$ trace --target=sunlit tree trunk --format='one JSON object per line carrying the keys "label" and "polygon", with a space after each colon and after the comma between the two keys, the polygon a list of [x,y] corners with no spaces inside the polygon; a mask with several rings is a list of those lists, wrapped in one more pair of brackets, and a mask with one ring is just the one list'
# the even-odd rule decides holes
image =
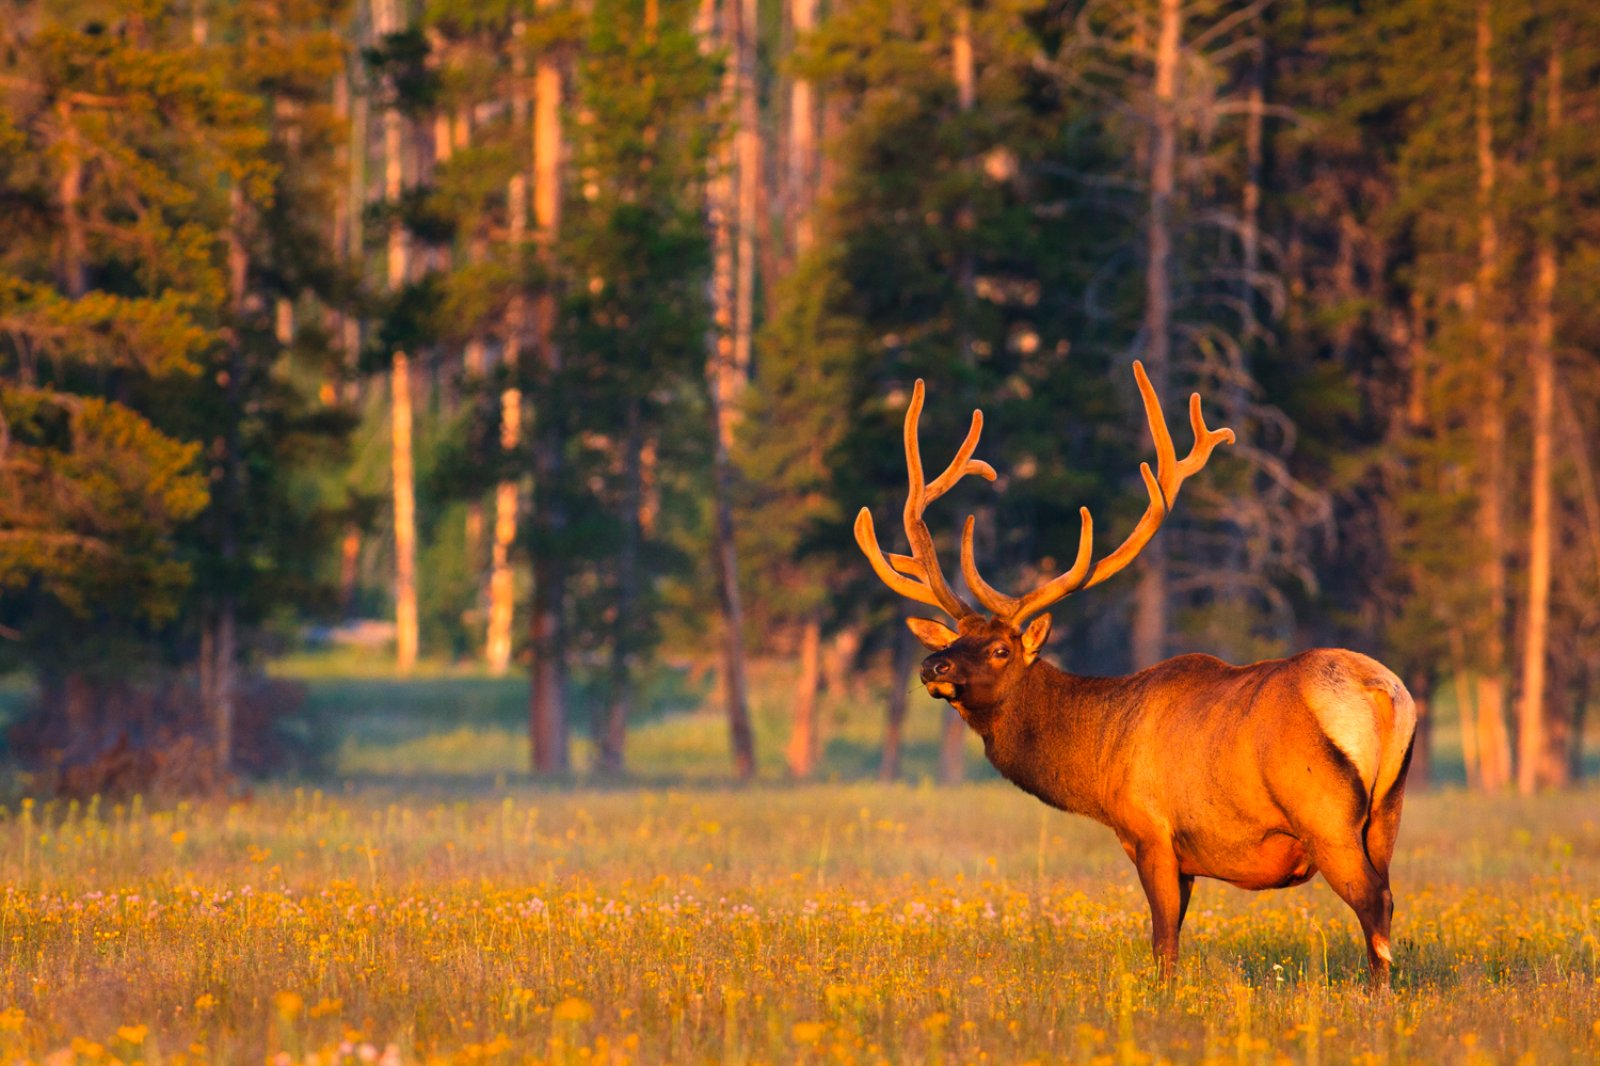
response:
{"label": "sunlit tree trunk", "polygon": [[393,353],[390,375],[391,399],[391,470],[393,493],[394,536],[396,559],[396,581],[397,667],[402,672],[408,672],[414,667],[418,651],[418,622],[415,575],[416,532],[413,457],[413,416],[410,359],[404,351]]}
{"label": "sunlit tree trunk", "polygon": [[726,0],[730,12],[736,9],[739,17],[729,33],[734,51],[736,76],[737,122],[735,134],[737,197],[736,231],[737,235],[733,362],[740,388],[750,375],[753,342],[757,253],[757,234],[760,221],[761,157],[761,131],[757,77],[758,0]]}
{"label": "sunlit tree trunk", "polygon": [[[708,407],[712,425],[713,559],[722,623],[722,687],[728,718],[735,777],[744,781],[755,772],[754,737],[750,722],[746,688],[742,606],[732,517],[733,469],[731,456],[737,409],[749,363],[740,364],[740,272],[738,258],[741,231],[738,217],[737,148],[740,142],[736,134],[733,144],[722,147],[708,193],[713,255],[712,297],[713,327],[708,345]],[[744,0],[725,0],[720,27],[723,42],[732,56],[721,86],[726,108],[738,117],[744,114],[739,100],[747,57],[753,66],[753,26],[745,26]],[[710,27],[703,8],[703,27]]]}
{"label": "sunlit tree trunk", "polygon": [[[1560,783],[1550,780],[1551,762],[1547,759],[1544,720],[1546,715],[1552,543],[1552,449],[1554,406],[1555,315],[1554,304],[1558,270],[1553,224],[1561,185],[1551,147],[1541,162],[1545,217],[1537,238],[1533,335],[1529,360],[1532,377],[1532,465],[1529,477],[1531,496],[1528,555],[1528,594],[1518,717],[1517,785],[1520,792],[1529,794],[1542,784]],[[1558,34],[1549,56],[1546,127],[1547,142],[1553,145],[1561,126],[1562,45]]]}
{"label": "sunlit tree trunk", "polygon": [[[1146,263],[1143,362],[1156,395],[1165,397],[1170,387],[1172,296],[1172,203],[1175,189],[1177,134],[1176,93],[1182,22],[1181,0],[1161,0],[1155,55],[1153,118],[1149,159],[1149,199],[1146,223]],[[1168,566],[1164,538],[1157,537],[1141,552],[1138,583],[1135,591],[1132,630],[1132,656],[1135,669],[1152,665],[1165,657],[1168,628]]]}
{"label": "sunlit tree trunk", "polygon": [[1479,579],[1487,602],[1477,687],[1478,747],[1481,786],[1490,792],[1504,787],[1510,780],[1510,754],[1505,715],[1505,681],[1506,527],[1504,513],[1505,447],[1505,392],[1502,333],[1499,321],[1500,247],[1494,200],[1497,179],[1492,126],[1494,75],[1491,57],[1493,42],[1490,0],[1478,0],[1474,82],[1478,177],[1479,260],[1475,304],[1481,348],[1482,400],[1478,412],[1480,470],[1476,478],[1480,494],[1479,531],[1484,553]]}
{"label": "sunlit tree trunk", "polygon": [[[517,536],[519,495],[517,478],[507,476],[497,483],[494,499],[495,513],[488,594],[488,612],[485,658],[491,674],[503,674],[510,666],[516,585],[510,556]],[[503,344],[503,360],[508,383],[500,395],[501,452],[511,456],[521,447],[522,394],[518,382],[522,342],[527,313],[521,292],[512,297]],[[512,120],[520,127],[528,121],[529,103],[526,84],[525,25],[519,20],[513,28],[513,75]],[[519,249],[526,238],[528,202],[528,178],[520,170],[509,180],[507,189],[509,242],[513,249]],[[534,168],[538,167],[541,129],[537,117],[534,126]],[[547,115],[543,109],[536,111],[540,119]]]}
{"label": "sunlit tree trunk", "polygon": [[[816,146],[814,87],[808,79],[793,75],[789,81],[789,132],[785,173],[786,194],[784,198],[791,264],[803,257],[812,245],[812,191]],[[818,709],[822,681],[821,658],[822,626],[820,610],[812,609],[802,622],[800,675],[794,701],[794,717],[786,755],[791,773],[797,778],[806,779],[815,772],[821,749]],[[815,27],[815,0],[790,0],[786,5],[792,39],[797,43]]]}
{"label": "sunlit tree trunk", "polygon": [[801,629],[800,674],[794,700],[794,715],[793,726],[785,754],[791,774],[798,779],[808,779],[815,771],[820,751],[820,738],[818,726],[818,700],[821,678],[821,622],[817,611],[813,611],[806,618]]}
{"label": "sunlit tree trunk", "polygon": [[[790,78],[788,159],[787,176],[788,193],[786,200],[792,219],[791,239],[795,258],[803,255],[813,240],[813,189],[816,160],[816,108],[814,87],[809,79],[797,75]],[[792,36],[797,43],[815,28],[816,0],[788,0]]]}
{"label": "sunlit tree trunk", "polygon": [[[530,724],[533,767],[539,772],[563,772],[569,767],[565,611],[566,594],[563,562],[547,545],[561,534],[565,521],[556,487],[563,475],[562,437],[553,402],[547,395],[539,412],[534,441],[534,472],[537,500],[543,501],[532,518],[545,546],[536,552],[533,564],[534,591],[530,622],[531,653]],[[537,238],[548,255],[559,235],[560,219],[562,131],[560,120],[564,78],[556,57],[546,51],[536,59],[534,95],[534,157],[533,208]],[[561,354],[555,342],[556,302],[553,290],[546,286],[533,302],[533,337],[544,382],[553,387],[561,369]],[[538,0],[541,8],[550,6],[554,0]]]}
{"label": "sunlit tree trunk", "polygon": [[[415,493],[412,450],[412,387],[409,358],[405,352],[394,352],[390,372],[391,404],[391,462],[395,563],[396,666],[402,674],[412,671],[418,654],[418,615],[415,564],[416,560]],[[392,102],[383,112],[385,197],[391,205],[399,203],[404,187],[404,133],[402,116]],[[409,239],[398,217],[390,222],[387,239],[387,282],[389,293],[397,292],[405,285],[409,274]],[[373,0],[374,28],[380,39],[401,29],[396,0]]]}

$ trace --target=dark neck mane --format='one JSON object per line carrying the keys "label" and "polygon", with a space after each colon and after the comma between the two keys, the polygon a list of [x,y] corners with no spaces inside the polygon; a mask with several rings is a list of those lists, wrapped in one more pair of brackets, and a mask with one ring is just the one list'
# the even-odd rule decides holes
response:
{"label": "dark neck mane", "polygon": [[1103,821],[1105,816],[1100,789],[1109,751],[1121,733],[1127,705],[1127,679],[1074,676],[1041,659],[1028,670],[1021,683],[994,713],[972,721],[984,742],[987,758],[1007,779],[1050,805]]}

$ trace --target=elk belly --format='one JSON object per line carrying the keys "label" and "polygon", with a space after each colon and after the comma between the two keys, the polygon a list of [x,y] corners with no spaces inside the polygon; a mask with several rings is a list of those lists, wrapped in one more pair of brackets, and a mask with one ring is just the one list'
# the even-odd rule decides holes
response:
{"label": "elk belly", "polygon": [[1179,854],[1180,872],[1221,880],[1247,890],[1260,890],[1290,887],[1303,883],[1315,875],[1316,869],[1300,840],[1276,831],[1251,844],[1209,850],[1203,854]]}

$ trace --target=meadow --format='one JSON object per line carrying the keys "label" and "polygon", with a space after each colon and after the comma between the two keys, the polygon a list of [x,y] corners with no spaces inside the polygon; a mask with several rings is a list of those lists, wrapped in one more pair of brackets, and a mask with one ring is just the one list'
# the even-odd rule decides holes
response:
{"label": "meadow", "polygon": [[[871,717],[833,723],[829,784],[785,786],[769,762],[760,785],[736,789],[714,779],[720,731],[714,717],[692,710],[641,724],[633,749],[645,784],[535,788],[521,773],[515,683],[440,676],[402,686],[355,678],[311,677],[309,728],[332,752],[325,775],[202,804],[11,802],[0,816],[0,1061],[67,1063],[770,1063],[843,1062],[1584,1063],[1600,1061],[1600,791],[1495,799],[1448,788],[1411,797],[1396,862],[1396,987],[1391,997],[1370,998],[1354,918],[1320,880],[1291,891],[1255,894],[1201,881],[1186,929],[1181,977],[1163,986],[1148,959],[1146,909],[1131,868],[1106,829],[1052,811],[994,779],[946,789],[926,783],[938,718],[915,703],[907,785],[851,782],[870,762]],[[779,699],[757,716],[775,760]]]}

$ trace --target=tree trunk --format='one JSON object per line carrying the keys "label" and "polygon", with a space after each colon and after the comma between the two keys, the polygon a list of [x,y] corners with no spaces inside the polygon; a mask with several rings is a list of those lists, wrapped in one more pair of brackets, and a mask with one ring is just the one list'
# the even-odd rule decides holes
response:
{"label": "tree trunk", "polygon": [[238,645],[235,588],[236,581],[238,504],[240,499],[242,390],[244,370],[243,334],[249,273],[249,260],[244,235],[246,205],[242,187],[236,184],[230,191],[230,220],[228,236],[229,310],[232,321],[229,333],[225,393],[227,419],[220,443],[220,475],[213,505],[217,519],[218,553],[222,568],[223,589],[218,590],[211,681],[212,704],[205,709],[211,725],[217,778],[225,778],[232,766],[236,711]]}
{"label": "tree trunk", "polygon": [[[713,557],[723,629],[721,654],[723,695],[728,716],[735,777],[744,781],[755,772],[755,753],[746,692],[742,610],[731,507],[734,475],[731,458],[737,403],[749,364],[740,362],[741,292],[736,233],[742,245],[742,223],[737,217],[736,152],[724,146],[708,192],[713,251],[712,305],[713,327],[708,346],[707,380],[713,451]],[[723,41],[734,57],[723,77],[722,93],[729,111],[743,118],[740,89],[744,83],[745,35],[744,0],[726,0],[721,28]]]}
{"label": "tree trunk", "polygon": [[[791,216],[791,236],[794,260],[804,254],[811,245],[813,237],[812,203],[816,145],[816,111],[814,85],[805,77],[793,76],[789,88],[789,131],[786,204]],[[791,31],[796,44],[815,28],[816,0],[788,0]]]}
{"label": "tree trunk", "polygon": [[968,726],[954,709],[947,706],[942,709],[942,729],[939,759],[939,781],[947,785],[958,784],[964,779],[965,765],[965,749]]}
{"label": "tree trunk", "polygon": [[[1541,162],[1546,217],[1537,238],[1533,336],[1530,354],[1533,389],[1531,423],[1533,442],[1528,560],[1528,596],[1522,667],[1521,700],[1518,712],[1518,753],[1517,782],[1519,791],[1526,795],[1551,782],[1545,776],[1551,768],[1546,756],[1545,730],[1552,543],[1552,456],[1554,401],[1555,294],[1558,268],[1552,223],[1560,188],[1552,147]],[[1549,58],[1546,129],[1551,145],[1560,133],[1562,60],[1559,34]]]}
{"label": "tree trunk", "polygon": [[[1164,399],[1170,388],[1172,296],[1172,202],[1175,190],[1177,125],[1175,105],[1182,19],[1181,0],[1161,0],[1159,29],[1155,58],[1154,104],[1150,156],[1150,185],[1147,230],[1146,304],[1143,324],[1145,368],[1156,394]],[[1141,554],[1139,576],[1135,592],[1132,637],[1133,666],[1137,669],[1152,665],[1165,657],[1168,628],[1168,566],[1164,538],[1156,537]]]}
{"label": "tree trunk", "polygon": [[[409,673],[415,665],[419,647],[417,595],[415,580],[416,529],[412,442],[412,397],[409,362],[405,352],[394,352],[391,370],[391,457],[395,558],[396,666],[401,673]],[[385,197],[390,205],[398,205],[404,188],[404,135],[402,115],[391,105],[383,114],[385,181]],[[390,222],[387,238],[387,283],[390,294],[400,291],[409,277],[409,239],[398,218]],[[396,0],[374,0],[374,28],[380,38],[401,30]]]}
{"label": "tree trunk", "polygon": [[908,713],[910,689],[908,679],[915,663],[916,643],[909,632],[901,626],[897,630],[890,658],[891,680],[886,707],[885,733],[878,775],[879,781],[890,781],[898,779],[902,771],[902,756],[904,737],[904,724]]}
{"label": "tree trunk", "polygon": [[1478,728],[1479,717],[1476,704],[1476,691],[1473,684],[1463,636],[1458,628],[1450,633],[1453,684],[1458,713],[1460,745],[1466,783],[1469,788],[1480,788],[1482,765],[1479,750],[1480,732]]}
{"label": "tree trunk", "polygon": [[737,12],[737,20],[729,27],[736,72],[737,124],[735,137],[737,160],[737,238],[733,349],[734,368],[740,388],[750,375],[753,342],[759,201],[761,185],[760,119],[756,80],[758,16],[758,0],[725,0],[729,14]]}
{"label": "tree trunk", "polygon": [[[496,484],[494,534],[492,548],[485,658],[491,674],[502,675],[509,667],[514,616],[515,584],[510,554],[516,540],[518,517],[518,482],[508,476]],[[517,384],[522,336],[525,325],[525,307],[520,293],[512,298],[503,346],[503,361],[509,381],[500,396],[500,444],[503,455],[512,456],[521,445],[522,392]],[[527,208],[526,177],[519,172],[508,182],[509,238],[513,248],[521,245],[525,237]],[[525,103],[515,110],[526,110]]]}
{"label": "tree trunk", "polygon": [[1433,740],[1433,680],[1430,675],[1419,673],[1414,675],[1407,686],[1413,697],[1417,714],[1413,745],[1412,757],[1407,777],[1407,789],[1419,789],[1428,787],[1432,782],[1434,767]]}
{"label": "tree trunk", "polygon": [[1568,743],[1564,754],[1567,760],[1566,781],[1570,783],[1582,782],[1584,774],[1584,735],[1589,702],[1594,687],[1595,663],[1581,663],[1576,667],[1577,678],[1573,687],[1571,709],[1567,725]]}
{"label": "tree trunk", "polygon": [[[545,392],[539,399],[534,451],[536,506],[533,522],[539,543],[533,563],[534,590],[530,624],[531,649],[530,726],[533,768],[540,773],[564,772],[569,768],[564,563],[554,554],[565,524],[559,488],[563,475],[563,437],[554,393],[561,370],[561,354],[553,338],[557,311],[554,291],[547,285],[533,303],[533,330]],[[537,237],[549,256],[559,232],[560,216],[562,133],[560,118],[564,79],[556,57],[546,52],[535,61],[533,210]],[[552,0],[538,0],[540,9],[551,6]]]}
{"label": "tree trunk", "polygon": [[800,654],[800,675],[794,701],[794,717],[786,757],[791,774],[801,781],[810,778],[815,771],[820,752],[820,741],[818,715],[818,698],[821,681],[821,614],[814,610],[803,621]]}
{"label": "tree trunk", "polygon": [[644,448],[640,402],[636,397],[629,400],[626,411],[623,450],[622,536],[616,559],[617,581],[616,616],[613,625],[608,699],[602,721],[595,724],[600,768],[611,775],[623,772],[627,723],[633,699],[632,659],[641,576],[639,562],[642,534],[640,523],[643,496],[641,459]]}
{"label": "tree trunk", "polygon": [[85,233],[80,204],[83,178],[83,160],[70,102],[64,99],[56,103],[63,155],[62,168],[58,181],[58,195],[62,217],[60,269],[58,283],[67,296],[76,300],[87,292],[86,262],[87,255]]}
{"label": "tree trunk", "polygon": [[1510,782],[1510,755],[1505,716],[1504,684],[1506,661],[1504,631],[1507,588],[1504,502],[1505,436],[1503,339],[1499,324],[1499,248],[1494,199],[1496,176],[1491,107],[1493,90],[1491,0],[1478,0],[1475,83],[1476,97],[1475,119],[1478,161],[1479,260],[1475,303],[1482,354],[1482,401],[1479,407],[1479,455],[1483,464],[1477,476],[1480,491],[1479,528],[1484,554],[1479,581],[1488,600],[1478,682],[1478,752],[1481,765],[1480,782],[1484,790],[1497,791]]}
{"label": "tree trunk", "polygon": [[[505,674],[510,662],[514,621],[515,581],[510,557],[517,535],[519,494],[517,478],[506,477],[496,485],[494,533],[488,594],[488,613],[485,656],[491,674]],[[508,456],[521,447],[522,394],[519,383],[521,345],[526,324],[526,306],[520,291],[511,300],[502,351],[508,383],[501,393],[501,449]],[[550,61],[542,56],[536,73],[534,90],[539,102],[534,108],[532,178],[537,199],[540,178],[557,180],[559,171],[553,166],[546,170],[542,167],[551,148],[544,122],[559,123],[559,73],[552,87],[541,84],[541,76]],[[512,121],[520,127],[528,121],[529,101],[526,84],[525,25],[519,18],[513,27],[512,90]],[[518,171],[507,184],[509,243],[517,249],[526,237],[529,176]],[[535,220],[542,239],[554,235],[544,233],[547,224],[553,232],[555,218]]]}
{"label": "tree trunk", "polygon": [[406,352],[393,353],[391,368],[392,477],[393,493],[395,560],[396,639],[397,669],[406,674],[414,667],[418,652],[418,615],[415,571],[416,533],[413,458],[413,420],[410,363]]}

